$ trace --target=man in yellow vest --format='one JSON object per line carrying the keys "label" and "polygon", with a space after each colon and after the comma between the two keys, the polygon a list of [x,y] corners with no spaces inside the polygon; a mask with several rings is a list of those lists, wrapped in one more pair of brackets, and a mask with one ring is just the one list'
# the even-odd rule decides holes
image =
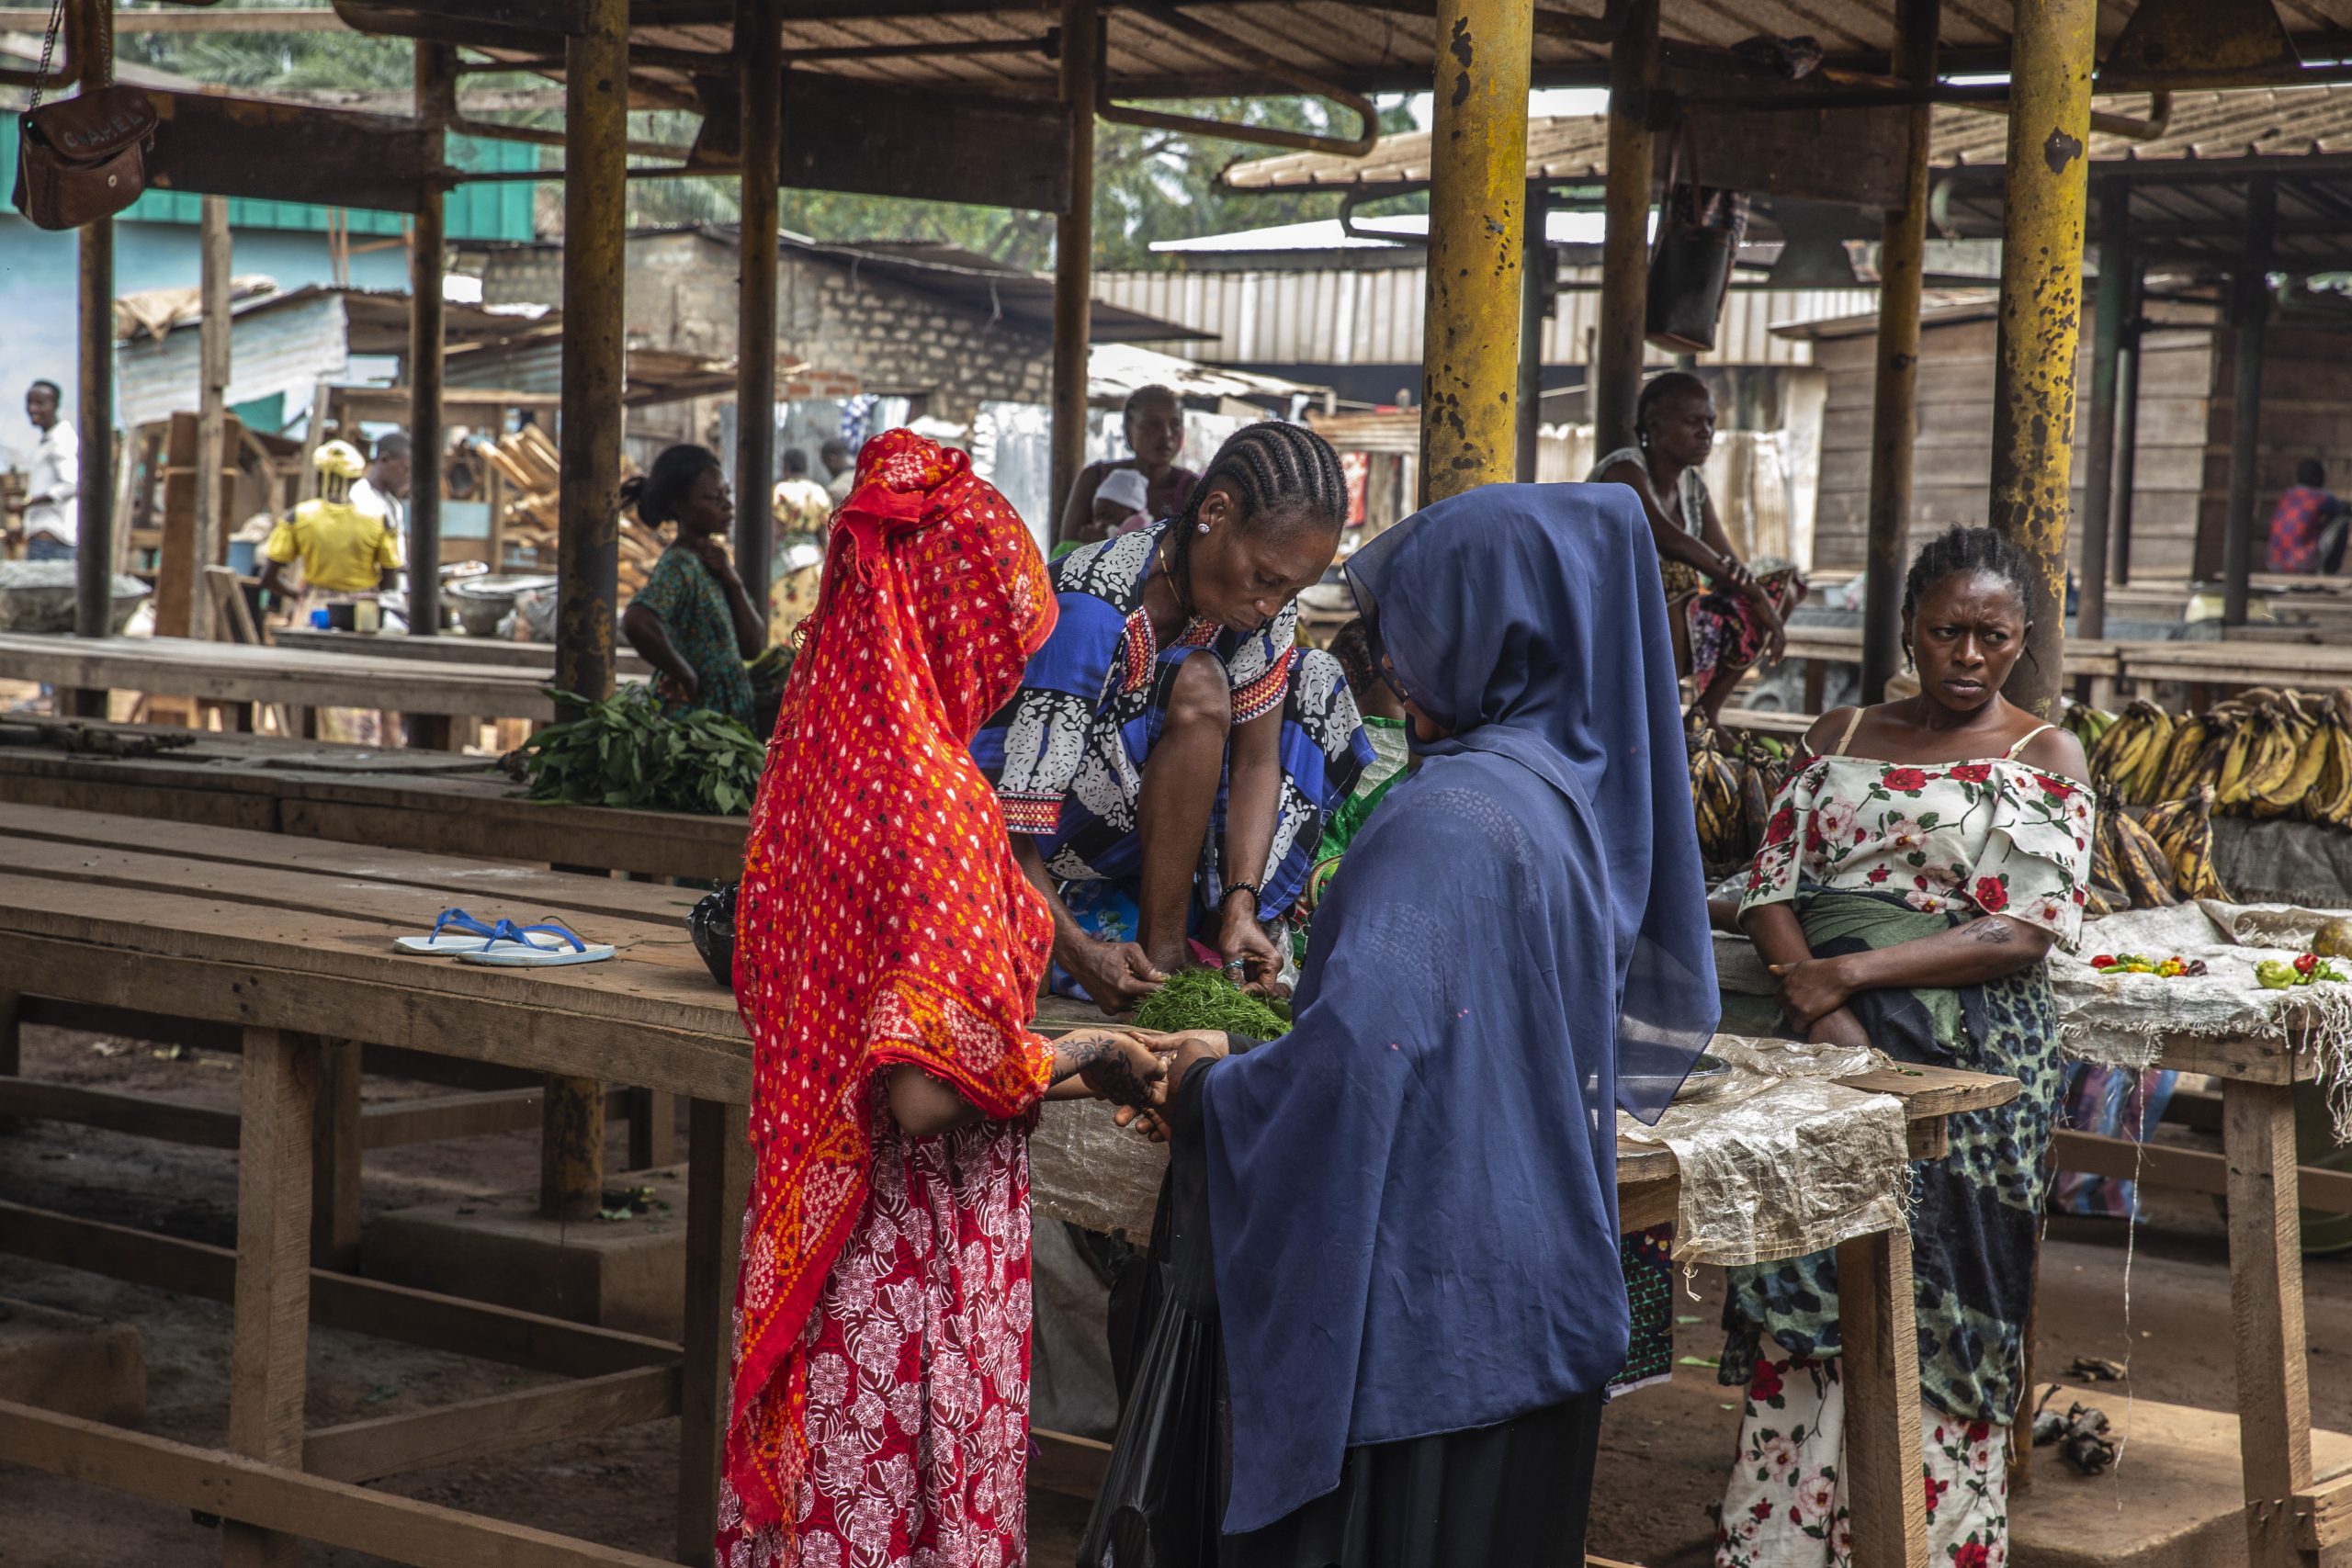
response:
{"label": "man in yellow vest", "polygon": [[305,588],[330,595],[369,593],[394,586],[401,563],[398,537],[379,513],[362,509],[353,502],[352,488],[367,470],[368,463],[355,447],[338,439],[322,444],[313,458],[320,474],[320,497],[299,504],[289,519],[280,522],[266,542],[260,587],[277,600],[287,596],[280,580],[284,568],[300,560]]}

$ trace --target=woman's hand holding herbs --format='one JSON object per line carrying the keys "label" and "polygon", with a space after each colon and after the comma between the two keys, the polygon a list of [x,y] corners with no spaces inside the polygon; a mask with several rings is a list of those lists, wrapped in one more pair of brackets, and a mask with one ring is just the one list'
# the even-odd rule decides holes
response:
{"label": "woman's hand holding herbs", "polygon": [[1114,1015],[1130,1010],[1136,1004],[1158,990],[1168,977],[1151,963],[1138,943],[1105,942],[1082,934],[1057,945],[1056,956],[1105,1013]]}
{"label": "woman's hand holding herbs", "polygon": [[1219,954],[1231,974],[1231,965],[1238,963],[1242,966],[1238,982],[1254,996],[1277,996],[1282,954],[1257,918],[1256,898],[1245,890],[1229,895],[1225,904],[1218,944]]}

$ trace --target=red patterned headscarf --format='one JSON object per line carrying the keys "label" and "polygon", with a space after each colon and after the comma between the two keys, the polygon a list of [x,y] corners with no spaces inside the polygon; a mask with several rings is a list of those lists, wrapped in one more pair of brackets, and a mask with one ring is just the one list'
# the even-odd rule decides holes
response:
{"label": "red patterned headscarf", "polygon": [[1014,509],[954,450],[897,429],[862,448],[855,489],[837,514],[818,608],[792,671],[751,825],[737,919],[736,995],[754,1048],[751,1133],[755,1160],[739,1282],[735,1379],[726,1470],[751,1527],[793,1516],[789,1483],[802,1463],[792,1412],[802,1330],[868,1193],[872,1082],[883,1067],[911,1062],[994,1119],[1017,1115],[1037,1100],[1049,1080],[1051,1049],[1027,1028],[1053,936],[1048,908],[1014,863],[996,795],[967,753],[971,735],[1018,688],[1027,660],[1053,629],[1057,604],[1040,554]]}

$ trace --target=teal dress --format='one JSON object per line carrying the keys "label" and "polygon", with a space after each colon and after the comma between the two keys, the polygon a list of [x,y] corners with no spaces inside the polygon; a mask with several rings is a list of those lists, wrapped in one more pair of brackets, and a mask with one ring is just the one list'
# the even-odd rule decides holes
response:
{"label": "teal dress", "polygon": [[673,716],[695,708],[718,712],[750,727],[754,708],[752,685],[740,649],[733,617],[723,589],[700,559],[687,551],[674,547],[665,550],[633,604],[643,604],[662,617],[673,646],[699,676],[699,692],[692,702],[682,701],[657,683],[665,714]]}

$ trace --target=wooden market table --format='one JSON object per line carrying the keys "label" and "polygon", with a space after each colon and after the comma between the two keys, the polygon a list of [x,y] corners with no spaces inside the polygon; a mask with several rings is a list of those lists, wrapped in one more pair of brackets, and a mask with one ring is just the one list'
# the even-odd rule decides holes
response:
{"label": "wooden market table", "polygon": [[[674,909],[637,902],[679,892],[554,873],[528,873],[531,894],[622,948],[611,964],[506,972],[398,955],[390,944],[456,889],[517,886],[514,866],[419,865],[412,856],[264,840],[280,863],[250,864],[245,842],[129,847],[122,821],[16,807],[0,819],[0,1019],[31,997],[103,1007],[172,1009],[243,1032],[243,1102],[232,1127],[240,1159],[237,1245],[232,1251],[0,1201],[0,1251],[232,1303],[232,1403],[225,1448],[207,1449],[0,1401],[0,1458],[223,1517],[230,1562],[266,1562],[282,1536],[318,1540],[431,1568],[461,1562],[642,1568],[657,1560],[368,1489],[361,1482],[676,1414],[683,1421],[677,1545],[684,1561],[702,1561],[711,1539],[735,1249],[745,1180],[749,1053],[731,998],[706,975]],[[317,1084],[330,1036],[656,1089],[692,1100],[687,1203],[685,1337],[676,1345],[313,1269],[308,1256]],[[1853,1527],[1871,1562],[1924,1563],[1908,1234],[1899,1228],[1845,1245]],[[307,1431],[301,1417],[307,1324],[313,1322],[567,1374],[574,1381],[417,1413]],[[1142,1236],[1161,1156],[1090,1105],[1052,1105],[1033,1145],[1035,1201],[1042,1211]],[[1911,1070],[1857,1082],[1905,1100],[1917,1156],[1942,1147],[1943,1117],[2013,1097],[2011,1080]],[[1670,1151],[1629,1145],[1620,1149],[1622,1220],[1637,1228],[1673,1213],[1676,1176]],[[1039,1483],[1090,1483],[1101,1446],[1053,1439]],[[1091,1015],[1053,1009],[1039,1024],[1055,1034]]]}
{"label": "wooden market table", "polygon": [[167,637],[82,637],[0,632],[0,679],[41,682],[66,689],[121,690],[232,704],[270,703],[300,707],[342,707],[468,718],[513,717],[548,721],[558,717],[556,704],[543,689],[548,677],[535,669],[374,654],[335,654],[309,649]]}
{"label": "wooden market table", "polygon": [[[428,637],[395,632],[372,634],[328,629],[284,627],[270,631],[272,647],[348,656],[398,659],[533,670],[544,680],[552,680],[556,647],[551,643],[520,641],[448,634]],[[623,676],[648,677],[651,669],[633,649],[624,645],[615,648],[616,671]]]}
{"label": "wooden market table", "polygon": [[[244,734],[194,732],[193,745],[147,757],[113,757],[6,742],[30,725],[0,717],[0,801],[99,811],[194,826],[251,829],[441,854],[567,864],[646,875],[724,880],[739,875],[747,818],[532,802],[491,760],[407,749],[382,749]],[[87,722],[86,728],[110,736],[190,738],[186,729]]]}

